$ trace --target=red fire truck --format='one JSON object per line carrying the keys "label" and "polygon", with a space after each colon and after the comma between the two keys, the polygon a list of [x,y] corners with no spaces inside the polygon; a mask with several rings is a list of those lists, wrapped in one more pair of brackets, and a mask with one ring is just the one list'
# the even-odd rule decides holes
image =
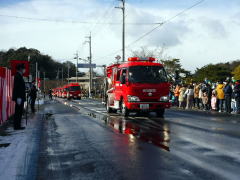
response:
{"label": "red fire truck", "polygon": [[168,81],[166,73],[162,64],[154,62],[156,59],[151,57],[147,58],[131,57],[133,58],[128,58],[128,61],[120,64],[114,64],[107,67],[106,72],[107,75],[105,85],[106,83],[106,94],[105,101],[108,114],[109,113],[116,113],[119,109],[123,116],[128,116],[130,112],[148,112],[152,111],[156,112],[158,116],[163,116],[166,108],[170,108],[171,105],[169,101],[169,93],[170,85]]}
{"label": "red fire truck", "polygon": [[67,98],[68,86],[69,85],[66,85],[62,87],[62,96],[61,97],[63,98]]}
{"label": "red fire truck", "polygon": [[72,98],[77,99],[81,99],[81,89],[79,84],[77,83],[70,83],[69,85],[68,83],[66,90],[67,88],[67,98],[70,99]]}

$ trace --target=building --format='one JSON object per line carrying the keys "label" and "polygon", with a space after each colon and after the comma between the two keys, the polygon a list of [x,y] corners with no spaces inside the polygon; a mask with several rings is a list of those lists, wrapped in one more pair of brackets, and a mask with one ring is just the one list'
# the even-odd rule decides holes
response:
{"label": "building", "polygon": [[[89,72],[88,72],[83,76],[75,78],[77,77],[66,78],[68,79],[66,80],[70,82],[68,83],[74,83],[78,82],[81,87],[82,88],[88,91],[89,89],[89,83],[90,85],[89,80],[90,82]],[[92,83],[93,81],[92,89],[93,91],[102,90],[103,88],[103,83],[104,77],[102,76],[96,76],[95,72],[94,74],[93,72]]]}

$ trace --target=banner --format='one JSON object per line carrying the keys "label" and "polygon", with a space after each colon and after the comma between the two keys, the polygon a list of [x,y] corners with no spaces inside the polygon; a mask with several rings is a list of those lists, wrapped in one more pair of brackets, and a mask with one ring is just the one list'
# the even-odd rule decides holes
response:
{"label": "banner", "polygon": [[3,67],[0,67],[0,124],[1,124],[9,118],[10,116],[14,114],[14,105],[15,105],[13,101],[12,100],[13,81],[14,79],[11,74],[11,70],[8,69]]}
{"label": "banner", "polygon": [[28,77],[30,72],[29,71],[29,61],[19,60],[11,60],[10,63],[11,63],[11,67],[12,75],[14,76],[15,75],[17,71],[16,68],[18,64],[24,64],[25,66],[26,71],[25,72],[23,75],[23,76]]}

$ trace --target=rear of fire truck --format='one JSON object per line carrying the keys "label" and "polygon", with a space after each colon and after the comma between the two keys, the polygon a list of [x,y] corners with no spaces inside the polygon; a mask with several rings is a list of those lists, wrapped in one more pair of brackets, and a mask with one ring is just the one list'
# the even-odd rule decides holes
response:
{"label": "rear of fire truck", "polygon": [[106,74],[107,74],[106,81],[106,95],[105,100],[108,113],[116,113],[119,109],[123,116],[128,116],[130,112],[156,112],[158,116],[163,116],[166,108],[170,108],[169,95],[170,84],[168,82],[167,76],[165,71],[163,65],[155,62],[155,58],[150,57],[146,58],[132,57],[134,58],[128,58],[128,61],[121,64],[114,64],[107,67]]}

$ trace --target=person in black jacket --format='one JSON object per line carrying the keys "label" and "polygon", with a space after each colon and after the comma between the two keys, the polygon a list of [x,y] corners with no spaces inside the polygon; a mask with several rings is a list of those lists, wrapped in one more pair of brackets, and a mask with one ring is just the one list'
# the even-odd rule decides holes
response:
{"label": "person in black jacket", "polygon": [[34,81],[33,80],[31,87],[29,95],[30,97],[30,101],[31,109],[32,113],[35,113],[35,103],[37,96],[37,89],[34,83],[36,82]]}
{"label": "person in black jacket", "polygon": [[232,83],[233,82],[229,81],[224,88],[224,92],[225,98],[224,96],[225,100],[225,108],[227,109],[225,109],[227,113],[231,113],[232,109],[231,108],[232,94],[233,94]]}
{"label": "person in black jacket", "polygon": [[234,94],[236,102],[237,110],[237,114],[240,114],[240,81],[239,79],[236,83],[236,85],[234,87]]}
{"label": "person in black jacket", "polygon": [[212,91],[211,84],[208,82],[206,85],[206,92],[208,99],[207,106],[207,110],[210,110],[211,108],[211,103]]}
{"label": "person in black jacket", "polygon": [[18,64],[16,68],[17,70],[17,72],[14,78],[14,85],[13,89],[12,100],[15,101],[15,106],[14,123],[14,129],[17,130],[26,129],[23,127],[21,127],[21,121],[23,112],[24,104],[25,100],[26,102],[25,84],[23,77],[23,74],[25,70],[25,68],[24,64]]}

